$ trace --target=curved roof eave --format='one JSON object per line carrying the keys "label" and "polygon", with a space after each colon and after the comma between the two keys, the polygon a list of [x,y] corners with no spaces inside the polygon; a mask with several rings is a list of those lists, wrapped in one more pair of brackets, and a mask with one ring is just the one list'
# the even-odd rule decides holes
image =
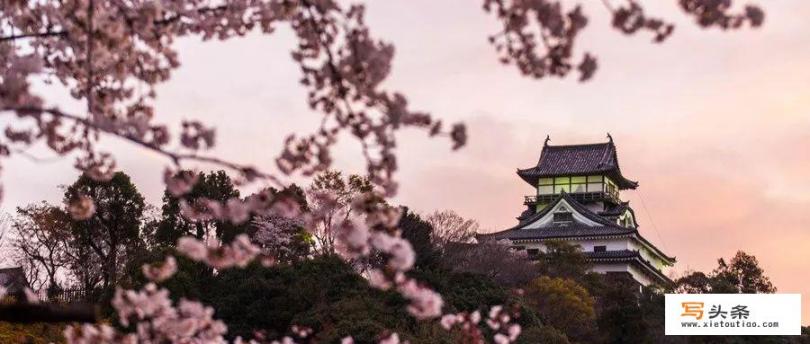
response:
{"label": "curved roof eave", "polygon": [[657,255],[665,261],[671,265],[674,265],[677,261],[675,256],[668,256],[662,251],[642,236],[637,229],[634,234],[645,246],[649,248]]}

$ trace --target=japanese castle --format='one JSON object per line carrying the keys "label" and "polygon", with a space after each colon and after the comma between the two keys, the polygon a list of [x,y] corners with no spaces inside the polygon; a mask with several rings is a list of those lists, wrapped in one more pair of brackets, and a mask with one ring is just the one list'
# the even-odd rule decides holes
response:
{"label": "japanese castle", "polygon": [[491,239],[506,240],[517,250],[526,250],[530,257],[546,250],[544,243],[553,240],[561,240],[580,246],[591,266],[592,271],[600,273],[626,273],[641,285],[666,285],[673,282],[662,272],[665,267],[673,266],[676,258],[668,256],[642,236],[639,231],[634,212],[629,203],[621,200],[620,190],[636,189],[639,183],[625,178],[619,167],[616,148],[609,134],[609,141],[604,143],[569,145],[550,145],[547,138],[536,166],[517,170],[517,174],[537,191],[535,195],[525,197],[526,210],[517,218],[520,223],[509,229],[486,236]]}

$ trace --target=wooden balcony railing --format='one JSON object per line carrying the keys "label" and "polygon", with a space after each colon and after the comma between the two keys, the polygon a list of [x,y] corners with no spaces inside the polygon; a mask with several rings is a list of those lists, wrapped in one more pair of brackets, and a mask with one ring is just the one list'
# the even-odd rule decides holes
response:
{"label": "wooden balcony railing", "polygon": [[[618,204],[620,201],[618,191],[607,191],[603,192],[587,192],[569,193],[568,195],[579,202],[608,201],[613,202]],[[548,203],[557,198],[560,194],[546,194],[542,195],[535,195],[525,196],[524,203],[526,205],[534,205],[540,203]]]}

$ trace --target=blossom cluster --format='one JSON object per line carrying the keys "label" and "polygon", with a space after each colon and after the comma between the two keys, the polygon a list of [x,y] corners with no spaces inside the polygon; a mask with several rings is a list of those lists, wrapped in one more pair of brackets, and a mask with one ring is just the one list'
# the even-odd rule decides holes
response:
{"label": "blossom cluster", "polygon": [[66,328],[64,333],[68,343],[83,344],[128,343],[226,343],[224,338],[227,328],[222,321],[213,319],[214,310],[197,302],[182,299],[174,306],[166,289],[158,288],[154,283],[149,283],[139,291],[118,289],[112,301],[112,305],[117,312],[120,324],[134,329],[131,333],[120,333],[108,325],[73,325]]}
{"label": "blossom cluster", "polygon": [[178,252],[195,261],[203,262],[210,266],[218,269],[222,269],[234,267],[245,267],[257,257],[262,250],[251,242],[248,236],[244,234],[241,234],[236,236],[230,244],[222,245],[217,241],[212,239],[207,244],[193,237],[186,236],[179,239],[176,248]]}
{"label": "blossom cluster", "polygon": [[[112,155],[97,149],[100,134],[116,136],[168,159],[178,168],[183,160],[210,163],[230,169],[250,182],[258,177],[283,186],[275,175],[261,173],[251,166],[204,155],[216,142],[216,129],[195,120],[182,121],[176,137],[180,149],[170,149],[174,136],[168,126],[155,121],[156,86],[168,80],[180,64],[174,43],[176,39],[189,36],[225,40],[255,31],[272,35],[276,25],[289,24],[299,43],[291,55],[302,72],[301,84],[308,89],[308,103],[323,116],[322,124],[315,134],[302,137],[290,135],[276,162],[284,174],[300,171],[307,175],[321,171],[331,164],[330,148],[343,131],[361,142],[369,173],[375,182],[392,192],[395,187],[392,174],[397,169],[394,132],[406,127],[422,128],[431,136],[448,136],[456,149],[467,141],[464,124],[455,124],[445,130],[443,124],[428,114],[410,109],[404,95],[380,88],[390,72],[394,49],[391,44],[375,39],[365,22],[365,8],[361,5],[346,6],[334,0],[234,0],[217,2],[194,0],[177,2],[155,1],[124,2],[105,0],[75,0],[67,2],[37,1],[14,1],[0,9],[4,24],[0,31],[0,111],[14,113],[21,119],[5,127],[6,142],[0,143],[0,156],[42,142],[59,155],[77,153],[76,167],[94,178],[102,180],[112,175],[116,165]],[[71,96],[85,105],[85,112],[69,113],[55,107],[48,107],[42,93],[30,86],[40,81],[68,90]],[[171,194],[182,194],[189,182],[166,179]]]}
{"label": "blossom cluster", "polygon": [[[492,13],[499,19],[501,30],[488,38],[498,52],[500,61],[505,64],[514,64],[523,75],[535,78],[554,77],[565,77],[576,67],[580,75],[579,80],[586,81],[593,76],[597,68],[596,58],[586,51],[578,62],[574,62],[574,45],[581,30],[589,23],[580,4],[566,9],[562,1],[548,0],[525,1],[519,0],[483,0],[485,11]],[[737,29],[747,23],[752,27],[759,27],[764,19],[764,12],[757,6],[746,5],[742,13],[732,13],[732,0],[677,0],[683,12],[694,17],[699,25],[705,27],[719,27],[723,29]],[[674,32],[674,25],[648,16],[641,5],[635,0],[625,0],[619,1],[603,0],[602,2],[612,17],[611,23],[614,28],[625,34],[634,34],[640,31],[652,32],[654,42],[661,43]]]}
{"label": "blossom cluster", "polygon": [[[513,323],[514,318],[500,305],[495,305],[490,308],[487,318],[483,319],[485,324],[494,332],[493,338],[493,342],[499,344],[505,344],[512,343],[516,341],[521,332],[521,328],[519,324]],[[480,311],[476,311],[470,313],[464,312],[453,314],[452,313],[443,315],[440,320],[440,324],[444,329],[449,330],[456,328],[460,328],[465,337],[466,342],[475,343],[485,343],[482,333],[478,326],[482,319]]]}
{"label": "blossom cluster", "polygon": [[298,234],[304,223],[301,218],[290,218],[282,216],[264,216],[256,219],[252,222],[252,226],[256,229],[252,239],[261,247],[265,256],[278,259],[286,256],[292,254],[292,249],[294,239]]}
{"label": "blossom cluster", "polygon": [[177,264],[176,259],[172,256],[167,256],[164,262],[150,265],[148,264],[142,266],[142,272],[147,279],[154,282],[162,282],[170,278],[176,273],[177,269]]}
{"label": "blossom cluster", "polygon": [[[407,309],[411,315],[418,319],[431,319],[441,315],[443,301],[440,295],[428,287],[405,275],[405,273],[413,267],[416,257],[410,242],[400,236],[396,226],[401,215],[397,209],[370,201],[374,196],[372,192],[360,195],[352,201],[352,206],[358,213],[367,215],[363,218],[349,217],[336,225],[336,252],[347,259],[356,259],[369,256],[372,252],[381,253],[387,258],[385,271],[374,268],[369,269],[368,276],[370,285],[382,289],[394,288],[410,302]],[[324,192],[317,197],[322,198],[319,205],[307,219],[311,221],[317,221],[319,216],[329,214],[328,207],[336,206],[335,197],[328,192]]]}

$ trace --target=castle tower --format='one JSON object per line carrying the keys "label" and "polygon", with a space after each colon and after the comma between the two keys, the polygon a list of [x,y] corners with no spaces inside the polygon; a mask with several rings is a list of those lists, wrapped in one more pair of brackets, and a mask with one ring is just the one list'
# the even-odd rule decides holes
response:
{"label": "castle tower", "polygon": [[640,284],[646,286],[651,284],[666,285],[673,282],[662,272],[665,267],[673,266],[676,258],[668,256],[643,237],[639,232],[634,212],[629,203],[621,200],[621,191],[638,188],[638,183],[624,177],[619,167],[617,152],[612,139],[608,134],[609,141],[605,143],[551,146],[547,138],[536,166],[525,169],[518,169],[517,174],[535,189],[534,195],[526,196],[524,202],[527,208],[518,218],[519,224],[509,229],[488,235],[487,239],[508,240],[515,249],[526,250],[531,257],[546,249],[544,243],[553,240],[562,240],[579,246],[592,266],[593,271],[601,273],[627,273]]}

